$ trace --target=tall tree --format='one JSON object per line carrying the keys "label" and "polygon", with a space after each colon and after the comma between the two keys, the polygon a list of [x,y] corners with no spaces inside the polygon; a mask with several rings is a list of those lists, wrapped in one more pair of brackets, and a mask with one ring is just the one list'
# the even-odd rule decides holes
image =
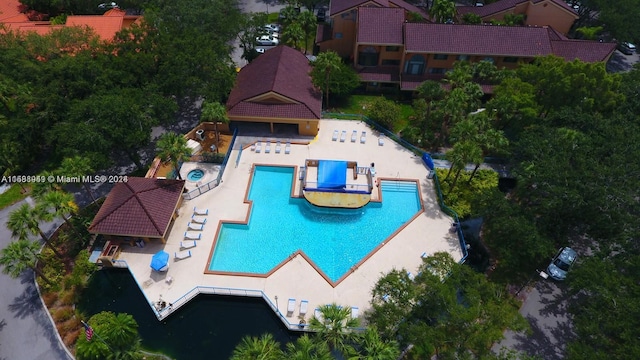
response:
{"label": "tall tree", "polygon": [[176,174],[176,179],[181,179],[180,172],[180,163],[188,160],[191,156],[191,151],[187,145],[187,140],[181,135],[173,132],[169,132],[162,135],[157,142],[158,151],[159,151],[158,155],[163,162],[170,162]]}
{"label": "tall tree", "polygon": [[[83,176],[90,176],[94,170],[92,167],[90,159],[85,157],[75,156],[71,158],[65,158],[62,162],[60,169],[60,171],[64,176],[77,177],[82,179]],[[96,200],[92,192],[88,182],[83,181],[82,184],[85,189],[92,200],[94,203]]]}
{"label": "tall tree", "polygon": [[334,359],[330,352],[329,348],[326,343],[318,341],[306,334],[303,335],[294,342],[287,343],[286,347],[286,351],[284,355],[284,359],[293,360],[330,360]]}
{"label": "tall tree", "polygon": [[221,122],[225,124],[229,124],[229,119],[227,115],[225,106],[218,102],[209,102],[205,101],[202,107],[201,122],[212,122],[214,123],[216,138],[216,154],[219,150],[220,141],[218,127],[218,122]]}
{"label": "tall tree", "polygon": [[316,17],[312,11],[304,11],[299,14],[298,21],[303,31],[304,35],[304,52],[306,55],[309,47],[309,40],[315,33],[317,26],[317,21]]}
{"label": "tall tree", "polygon": [[341,307],[334,303],[320,306],[319,311],[321,315],[321,320],[314,316],[310,321],[309,325],[311,330],[316,331],[320,340],[328,345],[331,351],[336,351],[346,357],[354,352],[353,345],[357,336],[353,329],[359,325],[359,320],[351,317],[351,308]]}
{"label": "tall tree", "polygon": [[110,360],[140,360],[144,358],[144,354],[140,351],[141,339],[138,333],[138,325],[133,316],[123,313],[116,314],[112,312],[103,311],[92,316],[87,322],[94,329],[94,336],[88,341],[85,336],[80,336],[76,344],[76,355],[79,360],[100,358]]}
{"label": "tall tree", "polygon": [[7,227],[12,233],[12,237],[21,240],[27,240],[31,234],[34,235],[39,235],[43,241],[55,254],[58,258],[62,258],[62,255],[50,241],[49,237],[44,233],[40,227],[39,220],[50,220],[50,214],[46,213],[41,207],[32,208],[29,204],[25,203],[11,213],[7,222]]}
{"label": "tall tree", "polygon": [[0,264],[3,268],[3,272],[14,278],[18,278],[26,269],[31,269],[47,283],[52,284],[51,280],[49,280],[43,272],[38,268],[37,263],[40,258],[39,254],[40,244],[36,242],[25,239],[20,239],[11,243],[0,251]]}
{"label": "tall tree", "polygon": [[454,2],[450,0],[433,0],[432,5],[429,11],[430,16],[436,21],[434,22],[443,23],[453,21],[456,17],[457,13],[456,6]]}
{"label": "tall tree", "polygon": [[296,21],[286,26],[282,32],[282,37],[281,41],[283,41],[286,45],[296,49],[300,49],[300,43],[304,40],[305,34],[304,30],[299,22]]}
{"label": "tall tree", "polygon": [[349,95],[356,88],[360,85],[360,79],[356,72],[349,66],[343,63],[338,54],[332,51],[328,51],[319,54],[315,60],[311,62],[312,68],[310,73],[313,85],[320,89],[324,90],[325,96],[325,105],[327,110],[329,106],[329,94],[340,96]]}
{"label": "tall tree", "polygon": [[367,327],[359,342],[358,353],[360,359],[377,360],[395,360],[399,358],[400,352],[397,342],[393,340],[389,341],[382,339],[374,326],[370,327]]}
{"label": "tall tree", "polygon": [[70,216],[76,213],[79,209],[72,194],[64,191],[51,191],[46,193],[36,207],[36,208],[40,208],[56,217],[61,217],[71,231],[72,231],[79,237],[81,236],[69,220]]}
{"label": "tall tree", "polygon": [[283,358],[283,354],[279,343],[274,339],[272,334],[266,333],[258,338],[250,336],[245,336],[234,350],[231,360],[279,360]]}

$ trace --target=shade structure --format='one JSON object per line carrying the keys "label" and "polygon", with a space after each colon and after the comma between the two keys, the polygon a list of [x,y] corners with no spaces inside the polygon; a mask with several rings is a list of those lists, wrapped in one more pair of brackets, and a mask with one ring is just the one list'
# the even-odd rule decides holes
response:
{"label": "shade structure", "polygon": [[163,251],[159,251],[159,252],[153,255],[150,266],[153,270],[158,271],[166,271],[168,268],[169,255],[167,252]]}

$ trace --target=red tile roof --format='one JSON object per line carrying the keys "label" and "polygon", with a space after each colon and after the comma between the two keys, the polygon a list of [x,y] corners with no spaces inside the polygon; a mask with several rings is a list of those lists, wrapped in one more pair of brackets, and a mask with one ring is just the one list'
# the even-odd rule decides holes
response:
{"label": "red tile roof", "polygon": [[552,49],[547,29],[540,27],[520,27],[480,25],[429,24],[425,23],[406,23],[405,28],[405,48],[407,52],[421,52],[447,54],[492,55],[531,57],[552,54]]}
{"label": "red tile roof", "polygon": [[164,237],[172,218],[176,206],[183,192],[185,181],[164,179],[129,177],[127,182],[117,183],[109,194],[89,227],[89,233],[139,237],[150,237],[155,238]]}
{"label": "red tile roof", "polygon": [[[321,93],[313,87],[309,73],[311,69],[309,61],[303,53],[286,46],[281,45],[267,51],[242,69],[238,74],[235,86],[231,92],[226,105],[229,115],[264,116],[318,119],[321,117]],[[291,106],[292,104],[253,101],[249,99],[272,92],[289,99],[302,106]],[[259,111],[253,115],[251,111]]]}
{"label": "red tile roof", "polygon": [[399,66],[377,66],[375,67],[366,67],[362,69],[359,73],[360,78],[364,81],[387,82],[400,82],[400,70]]}
{"label": "red tile roof", "polygon": [[[460,15],[467,13],[473,13],[483,18],[489,16],[512,9],[518,5],[530,1],[530,0],[502,0],[489,4],[487,4],[481,7],[469,6],[461,6],[457,7],[458,13]],[[568,5],[564,0],[551,0],[553,3],[577,16],[578,16],[573,8]],[[545,0],[531,0],[531,3],[538,3]]]}
{"label": "red tile roof", "polygon": [[80,16],[72,15],[67,17],[66,26],[78,26],[82,27],[86,26],[92,28],[97,35],[103,40],[110,40],[114,39],[116,33],[122,29],[124,15],[124,11],[123,14],[112,14],[105,16],[85,15]]}
{"label": "red tile roof", "polygon": [[20,13],[19,8],[21,4],[18,0],[0,0],[0,22],[8,22],[9,18],[14,22],[20,18],[25,20],[23,21],[29,21],[26,15]]}
{"label": "red tile roof", "polygon": [[414,5],[409,3],[402,0],[389,0],[389,2],[393,4],[410,12],[414,12],[418,13],[422,15],[426,18],[428,18],[428,14],[422,9]]}
{"label": "red tile roof", "polygon": [[358,12],[357,43],[376,44],[403,45],[403,29],[402,25],[405,19],[404,10],[400,8],[391,8],[361,7]]}
{"label": "red tile roof", "polygon": [[333,16],[338,14],[346,10],[361,6],[368,3],[388,8],[389,4],[388,0],[330,0],[330,15]]}
{"label": "red tile roof", "polygon": [[616,48],[616,43],[602,43],[593,41],[577,40],[565,40],[563,41],[551,41],[554,54],[563,58],[568,61],[572,61],[576,59],[586,62],[598,62],[607,61]]}

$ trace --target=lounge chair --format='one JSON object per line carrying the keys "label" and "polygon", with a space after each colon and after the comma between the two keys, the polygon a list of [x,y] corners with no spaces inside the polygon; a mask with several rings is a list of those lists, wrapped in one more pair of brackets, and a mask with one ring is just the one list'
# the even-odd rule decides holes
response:
{"label": "lounge chair", "polygon": [[358,318],[359,316],[359,308],[354,306],[352,307],[351,308],[351,318],[354,319]]}
{"label": "lounge chair", "polygon": [[332,137],[332,141],[337,141],[339,135],[339,131],[338,130],[334,130]]}
{"label": "lounge chair", "polygon": [[200,240],[202,235],[202,233],[195,233],[185,232],[184,234],[184,238],[187,240]]}
{"label": "lounge chair", "polygon": [[427,258],[429,256],[425,251],[421,256],[421,258]]}
{"label": "lounge chair", "polygon": [[189,222],[188,225],[188,230],[197,231],[202,231],[204,226],[204,224],[198,224]]}
{"label": "lounge chair", "polygon": [[200,215],[205,216],[203,215],[208,215],[208,209],[199,209],[195,207],[194,206],[193,213],[194,211],[194,215]]}
{"label": "lounge chair", "polygon": [[340,140],[340,142],[345,142],[346,138],[346,131],[343,130],[341,133]]}
{"label": "lounge chair", "polygon": [[290,154],[291,148],[291,143],[289,142],[287,142],[285,146],[285,154]]}
{"label": "lounge chair", "polygon": [[351,142],[356,142],[357,136],[357,131],[355,130],[353,130],[351,138]]}
{"label": "lounge chair", "polygon": [[382,300],[385,302],[389,302],[390,298],[389,294],[385,294],[382,296]]}
{"label": "lounge chair", "polygon": [[182,250],[184,251],[175,252],[174,255],[175,259],[180,260],[185,259],[191,257],[191,251],[189,250]]}
{"label": "lounge chair", "polygon": [[415,278],[415,276],[411,273],[413,272],[407,271],[407,275],[409,279],[409,280],[413,281]]}
{"label": "lounge chair", "polygon": [[379,137],[378,140],[378,142],[379,146],[383,146],[384,144],[384,139],[383,137]]}
{"label": "lounge chair", "polygon": [[281,142],[279,141],[277,141],[275,148],[275,153],[279,153],[278,154],[281,152]]}
{"label": "lounge chair", "polygon": [[255,151],[256,153],[260,153],[261,151],[261,143],[262,142],[258,141],[255,146]]}
{"label": "lounge chair", "polygon": [[366,132],[364,131],[362,131],[360,139],[360,143],[364,144],[366,141]]}
{"label": "lounge chair", "polygon": [[303,166],[300,168],[299,175],[299,180],[303,180],[305,175],[306,168],[307,167]]}
{"label": "lounge chair", "polygon": [[187,241],[181,241],[180,244],[180,248],[183,249],[187,249],[198,246],[197,245],[197,242],[194,240],[191,240]]}
{"label": "lounge chair", "polygon": [[314,317],[320,321],[322,321],[322,313],[319,308],[315,308],[314,313]]}
{"label": "lounge chair", "polygon": [[299,312],[300,316],[305,316],[307,312],[308,308],[308,301],[306,300],[301,300],[300,305],[300,310]]}
{"label": "lounge chair", "polygon": [[290,298],[288,299],[287,314],[289,315],[293,314],[293,313],[295,309],[296,300],[294,298]]}
{"label": "lounge chair", "polygon": [[265,152],[266,153],[270,153],[271,149],[271,142],[266,142],[265,149],[264,153]]}
{"label": "lounge chair", "polygon": [[192,215],[191,222],[201,224],[205,224],[207,220],[207,218],[203,216],[195,215],[196,214]]}

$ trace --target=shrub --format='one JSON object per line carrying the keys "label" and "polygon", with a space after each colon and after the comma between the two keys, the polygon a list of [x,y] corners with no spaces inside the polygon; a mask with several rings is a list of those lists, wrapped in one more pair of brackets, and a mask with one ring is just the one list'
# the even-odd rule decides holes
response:
{"label": "shrub", "polygon": [[78,329],[68,331],[63,333],[61,332],[62,339],[64,344],[69,348],[71,348],[76,342],[82,331],[80,328],[76,328]]}
{"label": "shrub", "polygon": [[464,171],[461,174],[456,187],[449,193],[450,183],[441,181],[447,176],[448,169],[435,169],[440,180],[440,184],[445,204],[450,208],[456,212],[461,219],[468,217],[475,214],[472,204],[476,203],[477,199],[482,197],[486,197],[489,192],[498,191],[498,174],[491,170],[478,170],[469,184],[469,179],[472,173]]}
{"label": "shrub", "polygon": [[386,128],[392,130],[400,118],[401,110],[400,106],[393,101],[387,99],[381,96],[374,99],[369,105],[366,110],[366,115],[370,118]]}
{"label": "shrub", "polygon": [[77,291],[75,287],[65,290],[61,291],[60,295],[59,296],[59,302],[63,305],[73,305],[78,300],[80,293],[81,292]]}
{"label": "shrub", "polygon": [[66,321],[73,317],[74,313],[74,309],[70,306],[64,306],[53,310],[52,315],[53,320],[57,323],[65,322]]}
{"label": "shrub", "polygon": [[48,308],[52,306],[57,301],[58,297],[58,293],[56,292],[45,292],[42,294],[42,298],[45,304]]}

